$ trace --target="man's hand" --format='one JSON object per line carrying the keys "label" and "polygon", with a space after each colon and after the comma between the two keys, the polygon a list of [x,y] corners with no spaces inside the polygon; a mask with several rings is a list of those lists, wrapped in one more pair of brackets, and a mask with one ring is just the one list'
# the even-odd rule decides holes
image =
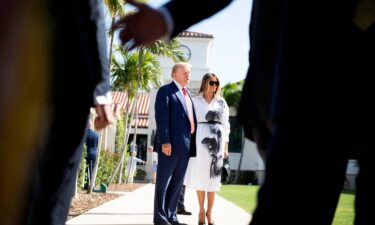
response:
{"label": "man's hand", "polygon": [[94,124],[95,130],[100,130],[113,123],[114,119],[113,111],[112,110],[111,105],[107,104],[108,105],[97,105],[96,108],[97,117],[94,120]]}
{"label": "man's hand", "polygon": [[120,29],[121,29],[119,36],[121,40],[123,45],[127,44],[130,50],[137,46],[151,43],[160,38],[167,33],[167,25],[162,14],[157,10],[152,8],[146,4],[133,1],[134,0],[127,0],[127,2],[134,6],[138,8],[137,12],[125,16],[116,22],[114,24],[111,29],[114,31]]}
{"label": "man's hand", "polygon": [[170,156],[172,151],[172,148],[170,143],[166,143],[168,144],[162,144],[162,151],[166,156]]}

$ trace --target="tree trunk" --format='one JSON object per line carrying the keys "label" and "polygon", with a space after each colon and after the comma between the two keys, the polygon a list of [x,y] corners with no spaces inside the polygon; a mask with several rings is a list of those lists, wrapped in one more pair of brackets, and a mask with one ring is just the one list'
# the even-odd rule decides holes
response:
{"label": "tree trunk", "polygon": [[[136,117],[135,115],[135,120],[134,127],[135,125],[135,130],[132,142],[132,149],[135,150],[137,135],[137,128],[138,112],[137,106],[138,100],[138,96],[136,96],[135,101],[135,111],[136,109],[135,113]],[[128,171],[127,182],[128,184],[130,180],[130,174],[131,168],[133,157],[131,157],[130,166]]]}
{"label": "tree trunk", "polygon": [[[111,63],[113,51],[113,44],[114,36],[114,32],[111,32],[110,37],[109,55],[109,71],[111,71]],[[115,21],[115,17],[112,17],[111,26],[112,27],[114,25]]]}
{"label": "tree trunk", "polygon": [[[126,150],[127,144],[129,140],[131,128],[131,121],[133,121],[134,115],[134,110],[136,109],[135,98],[133,104],[130,114],[131,112],[131,117],[129,121],[127,121],[128,125],[127,123],[127,128],[126,137],[125,135],[126,142],[124,142],[124,146],[125,146],[124,150],[125,152],[123,153],[126,153]],[[125,155],[127,154],[122,154],[121,159],[121,168],[123,168],[125,160]],[[120,170],[121,174],[118,178],[122,180],[122,169],[121,172]]]}
{"label": "tree trunk", "polygon": [[[133,142],[133,150],[135,150],[136,143],[137,137],[138,118],[138,106],[137,108],[138,100],[139,96],[138,89],[142,75],[141,67],[143,62],[143,48],[141,47],[139,48],[138,67],[138,74],[136,86],[136,90],[135,105],[135,121],[134,125],[135,129],[132,144]],[[129,170],[128,172],[127,183],[129,183],[130,179],[130,173],[132,164],[133,156],[131,159]]]}
{"label": "tree trunk", "polygon": [[79,180],[78,181],[79,177],[79,174],[80,170],[78,169],[76,174],[76,178],[74,190],[74,194],[73,198],[76,198],[78,193],[78,189],[77,188]]}
{"label": "tree trunk", "polygon": [[[125,119],[124,117],[125,122],[124,127],[125,127],[124,132],[124,140],[120,158],[121,165],[120,167],[118,184],[120,184],[122,183],[122,179],[123,163],[124,162],[123,159],[125,156],[124,152],[126,152],[126,148],[128,140],[129,126],[128,128],[129,114],[130,114],[132,109],[130,109],[131,104],[130,101],[130,90],[127,91],[128,100],[126,108],[127,110],[126,109]],[[114,177],[117,172],[117,165],[114,173]],[[110,181],[112,182],[111,178]],[[112,176],[111,177],[113,180]],[[131,86],[130,84],[129,86]]]}
{"label": "tree trunk", "polygon": [[[124,134],[125,136],[123,146],[121,151],[121,155],[120,160],[116,166],[116,167],[109,180],[108,181],[108,186],[111,184],[121,165],[124,161],[124,157],[126,152],[126,148],[129,137],[131,125],[132,124],[128,122],[129,113],[131,113],[131,121],[133,117],[133,113],[130,112],[134,110],[134,104],[132,108],[133,109],[128,109],[128,112],[126,113],[125,128],[127,125],[127,127],[124,132],[126,134]],[[130,104],[129,102],[128,104]]]}

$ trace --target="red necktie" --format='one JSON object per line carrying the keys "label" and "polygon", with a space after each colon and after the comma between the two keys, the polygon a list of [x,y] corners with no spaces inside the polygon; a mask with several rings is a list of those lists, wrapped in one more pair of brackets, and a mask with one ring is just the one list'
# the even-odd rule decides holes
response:
{"label": "red necktie", "polygon": [[190,97],[189,97],[185,88],[182,88],[182,91],[184,96],[188,111],[190,123],[191,123],[191,132],[192,134],[195,130],[195,127],[193,114],[192,103]]}

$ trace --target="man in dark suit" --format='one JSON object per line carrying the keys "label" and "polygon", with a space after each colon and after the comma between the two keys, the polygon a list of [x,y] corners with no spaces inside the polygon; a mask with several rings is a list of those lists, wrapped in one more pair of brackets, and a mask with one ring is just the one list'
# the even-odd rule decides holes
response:
{"label": "man in dark suit", "polygon": [[47,20],[50,26],[49,33],[50,39],[49,46],[51,63],[50,68],[50,74],[49,95],[46,102],[48,109],[45,113],[45,136],[41,144],[32,178],[32,184],[30,188],[30,198],[27,200],[24,225],[64,225],[68,214],[70,203],[74,193],[75,180],[81,157],[83,146],[83,139],[87,126],[90,107],[95,105],[98,116],[94,119],[95,129],[102,129],[113,121],[110,91],[106,36],[104,16],[102,11],[103,7],[100,1],[92,0],[73,0],[71,1],[46,1],[48,8]]}
{"label": "man in dark suit", "polygon": [[[265,181],[258,194],[257,206],[251,221],[252,225],[279,224],[281,219],[290,224],[331,224],[344,182],[348,156],[354,147],[358,152],[360,170],[356,182],[356,225],[373,224],[374,220],[370,210],[370,204],[375,200],[375,196],[369,185],[375,164],[370,161],[369,153],[374,144],[370,140],[375,132],[365,124],[374,124],[374,113],[369,103],[374,95],[369,76],[375,73],[373,63],[375,48],[374,0],[362,0],[313,2],[284,0],[275,1],[267,0],[254,0],[250,30],[251,51],[249,56],[250,64],[238,112],[238,119],[248,138],[255,122],[264,115],[274,130],[267,148]],[[173,0],[156,10],[142,4],[134,3],[141,10],[137,13],[120,19],[114,28],[124,28],[120,35],[123,43],[131,42],[133,47],[150,42],[165,35],[173,37],[190,26],[214,14],[229,4],[231,0],[186,2]],[[269,89],[269,100],[262,100],[262,90]],[[319,187],[312,184],[319,180]],[[294,174],[297,169],[301,175]],[[263,109],[269,112],[263,114]]]}
{"label": "man in dark suit", "polygon": [[190,65],[186,63],[178,63],[173,66],[171,74],[173,81],[170,83],[161,87],[157,92],[155,104],[155,116],[157,129],[156,134],[155,147],[158,154],[158,159],[157,178],[155,188],[154,211],[154,217],[153,221],[155,225],[175,225],[180,224],[177,219],[177,203],[181,190],[189,158],[196,155],[195,142],[195,128],[197,124],[194,109],[190,95],[186,90],[186,86],[190,80]]}

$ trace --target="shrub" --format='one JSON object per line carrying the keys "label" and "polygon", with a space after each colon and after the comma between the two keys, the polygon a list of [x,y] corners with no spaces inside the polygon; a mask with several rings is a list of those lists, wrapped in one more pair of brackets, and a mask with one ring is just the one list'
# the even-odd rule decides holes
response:
{"label": "shrub", "polygon": [[134,177],[134,180],[141,180],[141,181],[145,180],[146,176],[146,172],[142,169],[138,169],[137,168],[136,173]]}
{"label": "shrub", "polygon": [[[115,169],[116,166],[120,159],[120,153],[116,152],[106,151],[101,151],[100,154],[99,165],[97,174],[96,179],[96,188],[100,186],[101,183],[105,183],[106,185]],[[84,184],[84,180],[86,163],[85,159],[86,155],[86,149],[84,149],[84,154],[82,154],[82,156],[79,169],[79,173],[78,182],[77,184],[78,188],[83,188]],[[119,178],[119,173],[117,173],[113,181],[117,182]],[[124,162],[123,171],[123,176],[125,175],[126,161]],[[127,156],[124,157],[127,158]]]}
{"label": "shrub", "polygon": [[[117,152],[105,151],[101,151],[100,156],[99,166],[96,179],[96,185],[101,185],[99,184],[103,183],[107,184],[108,181],[114,171],[117,164],[119,160],[120,156]],[[115,178],[115,181],[117,177],[118,179],[118,173]]]}
{"label": "shrub", "polygon": [[115,144],[115,150],[116,152],[120,152],[122,147],[123,147],[124,141],[124,133],[125,129],[124,124],[124,119],[122,115],[121,117],[121,113],[120,113],[118,118],[116,122],[116,127]]}
{"label": "shrub", "polygon": [[[237,184],[247,184],[252,183],[253,185],[258,184],[258,182],[255,171],[240,171],[238,179]],[[235,177],[235,171],[233,171],[233,173]]]}

